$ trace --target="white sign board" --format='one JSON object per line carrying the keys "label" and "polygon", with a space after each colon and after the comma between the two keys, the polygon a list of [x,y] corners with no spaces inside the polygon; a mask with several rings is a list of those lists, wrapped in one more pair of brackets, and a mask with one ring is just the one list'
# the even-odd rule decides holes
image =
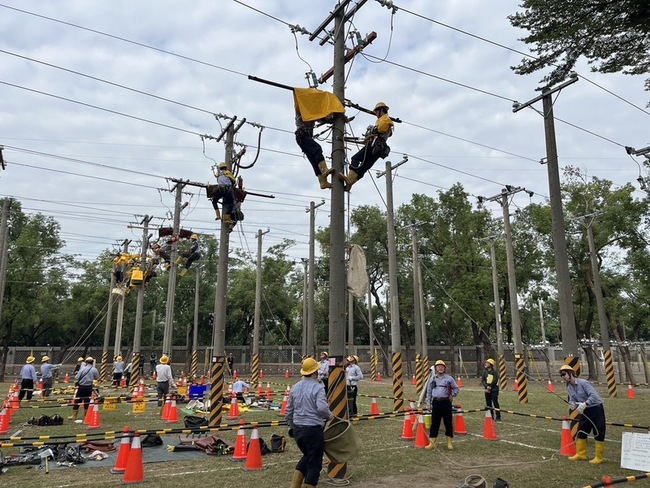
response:
{"label": "white sign board", "polygon": [[623,432],[621,451],[621,467],[624,468],[648,472],[650,471],[650,433],[641,433]]}

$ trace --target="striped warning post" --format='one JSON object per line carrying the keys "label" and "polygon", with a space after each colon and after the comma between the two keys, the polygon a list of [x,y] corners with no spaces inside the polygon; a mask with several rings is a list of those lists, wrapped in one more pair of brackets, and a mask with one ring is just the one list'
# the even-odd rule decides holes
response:
{"label": "striped warning post", "polygon": [[515,354],[515,360],[516,378],[518,385],[518,398],[520,403],[524,404],[528,403],[527,382],[525,371],[525,364],[523,355],[519,354]]}
{"label": "striped warning post", "polygon": [[615,377],[613,361],[611,350],[608,347],[604,352],[606,379],[607,377],[608,392],[609,396],[613,398],[617,397],[616,379]]}
{"label": "striped warning post", "polygon": [[403,409],[404,403],[403,380],[403,365],[401,352],[395,352],[392,356],[393,380],[393,390],[394,404],[393,411],[399,411]]}
{"label": "striped warning post", "polygon": [[213,358],[213,361],[211,369],[210,412],[209,419],[209,425],[212,427],[216,427],[222,422],[223,408],[224,374],[226,360],[226,356],[218,356]]}

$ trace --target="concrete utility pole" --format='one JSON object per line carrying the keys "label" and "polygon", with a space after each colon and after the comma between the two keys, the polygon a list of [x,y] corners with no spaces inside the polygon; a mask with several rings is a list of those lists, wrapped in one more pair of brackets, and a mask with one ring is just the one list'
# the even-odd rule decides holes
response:
{"label": "concrete utility pole", "polygon": [[257,235],[258,242],[257,251],[256,281],[255,296],[253,342],[252,347],[253,369],[251,373],[251,380],[253,386],[259,381],[259,352],[260,330],[261,303],[262,289],[262,249],[263,241],[262,236],[270,232],[269,228],[264,232],[259,228]]}
{"label": "concrete utility pole", "polygon": [[130,385],[138,385],[140,378],[140,364],[143,360],[141,352],[141,342],[142,326],[144,305],[145,278],[147,254],[149,246],[149,223],[153,217],[145,215],[140,223],[143,227],[142,244],[142,248],[140,258],[140,268],[143,277],[142,282],[138,287],[138,292],[136,304],[136,316],[133,343],[133,353]]}
{"label": "concrete utility pole", "polygon": [[[305,357],[308,353],[307,341],[308,329],[308,301],[307,297],[308,293],[308,258],[301,258],[302,263],[304,272],[303,277],[303,305],[302,328],[302,336],[301,351],[302,357]],[[308,354],[314,354],[311,350]]]}
{"label": "concrete utility pole", "polygon": [[414,312],[414,325],[416,341],[416,349],[420,354],[420,358],[416,365],[416,390],[419,394],[425,385],[427,379],[428,363],[428,346],[426,328],[424,317],[424,309],[423,288],[421,276],[421,268],[419,258],[419,253],[417,239],[417,225],[414,221],[411,228],[413,263],[413,286],[414,300],[413,304]]}
{"label": "concrete utility pole", "polygon": [[[2,317],[4,295],[5,291],[6,275],[8,263],[9,226],[8,222],[11,203],[11,198],[5,198],[3,203],[2,214],[0,221],[0,300],[0,320]],[[0,146],[0,156],[1,154],[1,148]]]}
{"label": "concrete utility pole", "polygon": [[393,182],[392,171],[408,161],[407,155],[393,168],[391,161],[386,161],[386,171],[377,175],[377,177],[386,176],[387,234],[389,274],[389,283],[390,293],[389,297],[391,324],[391,349],[392,355],[394,411],[398,411],[402,409],[404,403],[403,380],[403,363],[401,343],[401,328],[399,310],[399,295],[397,273],[396,243],[393,202]]}
{"label": "concrete utility pole", "polygon": [[492,270],[493,294],[495,318],[497,337],[497,346],[499,377],[499,386],[503,391],[507,386],[506,365],[504,353],[503,336],[503,331],[501,317],[501,310],[497,267],[495,245],[496,236],[490,237],[490,250]]}
{"label": "concrete utility pole", "polygon": [[617,397],[616,381],[611,350],[609,334],[609,325],[607,316],[605,306],[600,275],[600,270],[595,241],[593,233],[593,224],[598,213],[583,216],[582,219],[589,219],[585,225],[587,230],[587,234],[590,253],[590,257],[593,279],[592,284],[592,288],[596,301],[597,306],[603,352],[605,360],[605,370],[607,379],[608,393],[610,397]]}
{"label": "concrete utility pole", "polygon": [[325,204],[324,199],[317,205],[312,201],[308,210],[310,217],[310,223],[308,269],[307,317],[307,351],[314,354],[314,357],[318,357],[316,349],[317,349],[315,326],[314,308],[315,290],[315,209]]}
{"label": "concrete utility pole", "polygon": [[196,378],[198,371],[198,333],[199,313],[200,281],[202,265],[198,265],[196,268],[195,291],[194,319],[193,324],[192,347],[190,370],[191,378]]}
{"label": "concrete utility pole", "polygon": [[178,266],[176,262],[178,255],[178,239],[180,231],[180,216],[182,209],[182,192],[185,185],[181,180],[171,180],[175,182],[175,186],[171,191],[175,190],[175,200],[172,231],[173,240],[170,259],[165,319],[162,348],[162,353],[168,355],[171,361],[173,350],[173,332],[176,282]]}
{"label": "concrete utility pole", "polygon": [[527,388],[527,380],[525,372],[525,362],[521,332],[521,321],[519,311],[514,256],[512,244],[512,235],[510,222],[509,207],[508,201],[509,197],[521,191],[527,191],[523,188],[519,187],[514,187],[507,185],[500,194],[487,198],[478,197],[480,201],[496,201],[500,200],[503,212],[503,216],[505,239],[507,263],[508,284],[513,335],[515,354],[515,363],[516,377],[519,385],[518,394],[520,403],[528,403]]}
{"label": "concrete utility pole", "polygon": [[565,356],[571,359],[566,362],[579,372],[579,355],[571,288],[562,203],[557,151],[555,135],[552,94],[578,81],[576,73],[571,73],[569,80],[553,88],[543,87],[541,95],[523,104],[517,102],[513,103],[513,112],[517,112],[522,109],[542,100],[545,132],[549,186],[549,197],[551,210],[553,238],[556,273],[558,285],[558,297],[562,337],[562,345]]}
{"label": "concrete utility pole", "polygon": [[[126,293],[124,287],[117,284],[119,289],[118,300],[118,306],[115,337],[113,353],[114,357],[121,354],[121,339],[123,324],[125,297]],[[123,253],[128,253],[128,247],[131,241],[126,239],[123,243]],[[122,274],[124,275],[125,268],[122,264]]]}

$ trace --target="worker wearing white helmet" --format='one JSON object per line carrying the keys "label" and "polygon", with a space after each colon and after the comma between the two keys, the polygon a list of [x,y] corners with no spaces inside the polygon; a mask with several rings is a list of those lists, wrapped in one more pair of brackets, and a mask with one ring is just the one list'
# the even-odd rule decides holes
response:
{"label": "worker wearing white helmet", "polygon": [[485,361],[484,370],[482,374],[481,383],[484,389],[486,405],[491,412],[492,418],[497,421],[501,421],[501,415],[499,402],[498,398],[499,394],[499,376],[496,367],[496,362],[494,359],[490,358]]}

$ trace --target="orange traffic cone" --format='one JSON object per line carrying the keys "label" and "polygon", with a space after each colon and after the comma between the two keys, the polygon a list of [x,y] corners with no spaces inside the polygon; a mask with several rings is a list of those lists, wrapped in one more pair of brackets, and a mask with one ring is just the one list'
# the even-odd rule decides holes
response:
{"label": "orange traffic cone", "polygon": [[171,404],[169,411],[169,415],[167,419],[167,423],[178,423],[179,421],[177,404],[176,403],[176,399],[175,395],[172,399]]}
{"label": "orange traffic cone", "polygon": [[379,372],[377,372],[376,381],[381,381],[382,379],[381,373]]}
{"label": "orange traffic cone", "polygon": [[415,448],[426,448],[429,444],[429,438],[425,426],[423,417],[420,413],[417,417],[418,424],[415,439]]}
{"label": "orange traffic cone", "polygon": [[257,393],[257,397],[262,398],[264,394],[264,392],[261,381],[259,382],[258,383]]}
{"label": "orange traffic cone", "polygon": [[19,395],[18,391],[14,391],[10,402],[11,404],[11,409],[16,410],[20,409],[20,402]]}
{"label": "orange traffic cone", "polygon": [[290,378],[290,374],[289,369],[286,369],[285,372],[285,378],[288,378],[286,379]]}
{"label": "orange traffic cone", "polygon": [[374,395],[373,393],[372,397],[370,414],[373,415],[379,415],[379,411],[375,393]]}
{"label": "orange traffic cone", "polygon": [[459,435],[466,435],[467,433],[466,427],[464,419],[462,410],[462,406],[459,404],[457,405],[458,409],[455,415],[455,419],[454,434]]}
{"label": "orange traffic cone", "polygon": [[226,418],[231,420],[234,419],[238,418],[240,414],[238,402],[235,393],[231,394],[231,403],[229,412]]}
{"label": "orange traffic cone", "polygon": [[264,372],[263,370],[260,370],[260,376],[258,377],[263,378],[265,377]]}
{"label": "orange traffic cone", "polygon": [[555,391],[553,383],[551,379],[549,377],[548,382],[548,384],[547,389],[548,393],[555,393]]}
{"label": "orange traffic cone", "polygon": [[635,399],[635,392],[632,384],[631,381],[628,385],[627,396],[629,399]]}
{"label": "orange traffic cone", "polygon": [[[95,403],[93,406],[92,412],[90,418],[90,420],[87,426],[88,428],[93,429],[101,427],[100,412],[99,407],[99,403]],[[90,407],[89,410],[90,412]]]}
{"label": "orange traffic cone", "polygon": [[518,380],[519,379],[515,378],[514,383],[514,391],[518,392],[519,388],[519,385]]}
{"label": "orange traffic cone", "polygon": [[415,437],[413,431],[413,426],[411,418],[411,413],[410,409],[407,409],[404,418],[403,426],[402,439],[407,440],[413,440]]}
{"label": "orange traffic cone", "polygon": [[486,410],[485,414],[483,438],[486,440],[490,440],[493,441],[498,440],[497,437],[495,425],[493,420],[491,414],[490,410]]}
{"label": "orange traffic cone", "polygon": [[9,415],[7,411],[7,408],[3,407],[0,413],[0,434],[4,434],[8,431],[9,423]]}
{"label": "orange traffic cone", "polygon": [[269,382],[267,382],[266,393],[266,399],[268,400],[272,400],[273,391]]}
{"label": "orange traffic cone", "polygon": [[244,469],[249,470],[260,470],[263,468],[262,463],[261,453],[261,449],[259,437],[259,433],[257,427],[254,427],[251,435],[250,442],[248,448],[248,453],[244,467]]}
{"label": "orange traffic cone", "polygon": [[412,378],[411,384],[413,385],[417,385],[417,382],[416,375],[413,375]]}
{"label": "orange traffic cone", "polygon": [[116,474],[121,474],[125,472],[129,455],[131,449],[129,432],[129,428],[127,425],[124,429],[122,438],[121,439],[115,466],[111,469],[111,473]]}
{"label": "orange traffic cone", "polygon": [[244,420],[240,420],[240,426],[237,432],[237,436],[232,460],[239,461],[243,461],[247,459],[247,442],[245,432],[243,428]]}
{"label": "orange traffic cone", "polygon": [[142,452],[140,440],[140,434],[136,432],[132,442],[122,482],[126,484],[133,483],[140,483],[144,481],[144,474]]}
{"label": "orange traffic cone", "polygon": [[94,404],[94,400],[92,397],[89,402],[88,409],[86,409],[85,415],[83,423],[85,425],[90,425],[92,414],[93,416]]}
{"label": "orange traffic cone", "polygon": [[124,388],[127,386],[126,383],[126,379],[127,378],[123,377],[120,382],[119,387]]}
{"label": "orange traffic cone", "polygon": [[236,368],[233,372],[233,377],[234,379],[238,379],[238,374]]}
{"label": "orange traffic cone", "polygon": [[576,448],[574,440],[571,434],[570,423],[567,418],[568,417],[563,417],[562,425],[561,438],[561,445],[560,454],[564,456],[572,456],[576,454]]}
{"label": "orange traffic cone", "polygon": [[69,383],[69,375],[70,374],[66,373],[64,379],[64,383]]}
{"label": "orange traffic cone", "polygon": [[280,415],[284,416],[285,415],[288,402],[288,397],[286,393],[285,394],[283,397],[283,400],[281,406]]}
{"label": "orange traffic cone", "polygon": [[167,394],[163,408],[162,414],[161,417],[162,420],[166,420],[169,418],[169,414],[171,406],[171,395]]}
{"label": "orange traffic cone", "polygon": [[458,387],[461,388],[463,387],[463,384],[462,379],[460,375],[457,376],[457,380],[456,382]]}

